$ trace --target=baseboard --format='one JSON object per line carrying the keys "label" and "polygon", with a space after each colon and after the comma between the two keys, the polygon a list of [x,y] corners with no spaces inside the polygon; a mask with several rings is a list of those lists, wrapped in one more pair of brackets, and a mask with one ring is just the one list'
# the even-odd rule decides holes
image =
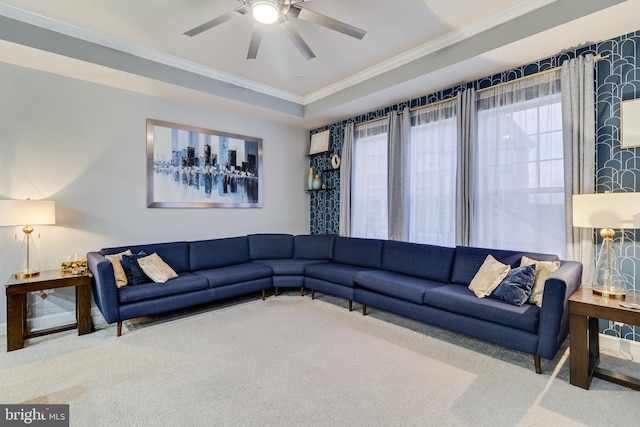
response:
{"label": "baseboard", "polygon": [[640,342],[623,339],[609,335],[599,334],[600,351],[609,351],[612,353],[621,355],[620,357],[628,358],[635,361],[640,361]]}
{"label": "baseboard", "polygon": [[[28,326],[29,330],[45,329],[59,326],[65,324],[75,322],[75,313],[67,312],[63,312],[39,317],[35,319],[28,319]],[[101,314],[98,308],[92,305],[91,313],[92,319],[101,319]],[[6,323],[0,323],[0,336],[6,336],[7,332],[7,324]],[[96,320],[94,320],[95,325]]]}

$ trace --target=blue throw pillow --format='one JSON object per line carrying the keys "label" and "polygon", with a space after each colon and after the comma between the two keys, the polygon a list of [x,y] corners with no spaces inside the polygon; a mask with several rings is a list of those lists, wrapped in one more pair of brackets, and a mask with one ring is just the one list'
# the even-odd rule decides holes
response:
{"label": "blue throw pillow", "polygon": [[121,264],[125,273],[129,285],[138,285],[149,282],[150,280],[146,275],[138,263],[137,259],[148,256],[145,252],[142,251],[137,254],[129,255],[123,255],[121,260]]}
{"label": "blue throw pillow", "polygon": [[491,295],[508,303],[517,306],[521,306],[528,300],[533,288],[535,281],[535,265],[529,265],[512,269],[494,291]]}

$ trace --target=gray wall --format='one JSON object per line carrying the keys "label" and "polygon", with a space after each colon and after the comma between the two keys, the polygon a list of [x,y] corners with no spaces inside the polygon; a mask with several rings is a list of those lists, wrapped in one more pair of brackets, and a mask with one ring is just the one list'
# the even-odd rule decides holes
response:
{"label": "gray wall", "polygon": [[[57,225],[36,227],[36,245],[42,269],[55,269],[70,253],[80,253],[116,245],[225,237],[261,232],[309,233],[308,199],[303,186],[307,168],[305,158],[308,142],[308,131],[268,121],[221,111],[212,110],[121,90],[38,71],[0,63],[0,199],[50,199],[56,201]],[[146,118],[162,120],[232,133],[263,138],[263,209],[150,209],[146,207]],[[22,227],[0,227],[0,281],[5,282],[16,268],[16,258],[22,242]],[[74,306],[66,292],[58,291],[44,301],[37,297],[30,297],[30,307],[39,315],[62,312]],[[6,330],[6,299],[3,291],[0,300],[0,334]]]}

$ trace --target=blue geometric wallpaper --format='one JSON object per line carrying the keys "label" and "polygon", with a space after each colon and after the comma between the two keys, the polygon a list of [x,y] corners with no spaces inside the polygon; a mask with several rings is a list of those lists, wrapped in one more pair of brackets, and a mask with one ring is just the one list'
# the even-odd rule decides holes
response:
{"label": "blue geometric wallpaper", "polygon": [[[596,159],[596,192],[619,191],[640,192],[640,153],[638,148],[622,149],[620,145],[620,102],[640,97],[640,30],[635,32],[609,40],[600,42],[517,68],[394,105],[313,130],[311,134],[330,129],[331,152],[341,156],[345,124],[352,122],[356,124],[385,116],[391,111],[401,111],[405,106],[411,108],[454,97],[460,92],[468,88],[480,89],[500,83],[509,81],[562,65],[565,60],[589,53],[603,56],[596,64],[595,78],[597,122]],[[322,174],[329,191],[310,193],[310,233],[315,234],[339,233],[339,171]],[[636,230],[625,230],[624,246],[622,256],[621,270],[627,281],[628,290],[640,291],[640,245],[636,236]],[[611,324],[603,328],[606,333],[640,342],[640,328],[625,325],[621,327]],[[310,158],[310,165],[315,171],[330,168],[330,154]],[[615,242],[620,244],[620,232]]]}

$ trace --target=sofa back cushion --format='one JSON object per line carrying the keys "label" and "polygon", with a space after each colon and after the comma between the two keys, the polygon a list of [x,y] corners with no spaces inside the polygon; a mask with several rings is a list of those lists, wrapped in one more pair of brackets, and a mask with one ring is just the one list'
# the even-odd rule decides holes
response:
{"label": "sofa back cushion", "polygon": [[250,262],[248,239],[246,236],[239,237],[216,239],[206,240],[190,242],[190,265],[192,271],[196,271],[233,265]]}
{"label": "sofa back cushion", "polygon": [[557,255],[507,250],[492,249],[462,246],[457,246],[455,252],[451,282],[455,284],[459,284],[468,286],[475,275],[489,254],[493,256],[499,262],[510,265],[512,268],[519,267],[522,256],[541,261],[555,261],[559,259]]}
{"label": "sofa back cushion", "polygon": [[335,235],[330,234],[328,235],[296,235],[294,238],[294,258],[300,259],[331,260],[333,257],[333,251]]}
{"label": "sofa back cushion", "polygon": [[382,268],[385,270],[440,282],[448,283],[451,276],[454,256],[455,252],[455,248],[389,240],[384,243],[382,255]]}
{"label": "sofa back cushion", "polygon": [[155,253],[177,273],[190,271],[189,254],[189,244],[186,242],[172,242],[170,243],[165,243],[149,244],[126,246],[110,248],[105,248],[100,251],[102,255],[108,255],[120,253],[129,249],[134,255],[142,251],[149,255]]}
{"label": "sofa back cushion", "polygon": [[333,261],[346,264],[370,268],[380,269],[381,267],[383,240],[347,237],[337,236],[334,241]]}
{"label": "sofa back cushion", "polygon": [[294,243],[293,236],[288,234],[268,234],[252,234],[247,236],[249,248],[249,255],[251,260],[262,259],[289,259],[293,257],[293,251]]}

